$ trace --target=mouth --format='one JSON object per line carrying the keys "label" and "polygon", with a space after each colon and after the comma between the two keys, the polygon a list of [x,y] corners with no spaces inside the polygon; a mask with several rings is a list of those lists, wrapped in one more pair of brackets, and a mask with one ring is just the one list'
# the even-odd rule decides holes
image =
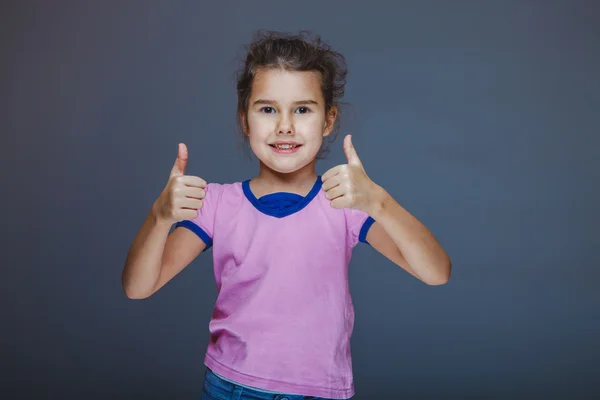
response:
{"label": "mouth", "polygon": [[279,145],[271,144],[269,145],[276,153],[283,154],[287,154],[296,152],[302,145],[297,144],[283,145]]}

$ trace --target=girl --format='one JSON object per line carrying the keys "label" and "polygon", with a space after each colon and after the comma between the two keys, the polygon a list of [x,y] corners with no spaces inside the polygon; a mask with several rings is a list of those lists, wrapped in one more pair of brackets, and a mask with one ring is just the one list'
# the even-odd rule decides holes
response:
{"label": "girl", "polygon": [[255,178],[229,184],[208,183],[198,176],[184,175],[189,152],[184,144],[179,144],[178,155],[166,186],[156,201],[130,249],[122,275],[124,290],[129,298],[145,298],[152,295],[184,268],[200,253],[212,247],[214,270],[218,294],[209,326],[210,338],[204,362],[207,367],[202,399],[303,399],[307,396],[319,399],[347,399],[354,395],[350,342],[354,321],[354,311],[347,278],[348,265],[355,245],[359,242],[367,243],[409,273],[429,285],[443,284],[449,279],[451,264],[448,256],[429,231],[368,176],[348,134],[342,143],[348,163],[332,168],[320,176],[315,173],[315,162],[321,155],[323,139],[337,129],[339,100],[343,96],[346,73],[344,57],[320,41],[305,36],[267,32],[259,34],[251,44],[237,82],[238,104],[237,117],[243,136],[260,162],[259,174]]}

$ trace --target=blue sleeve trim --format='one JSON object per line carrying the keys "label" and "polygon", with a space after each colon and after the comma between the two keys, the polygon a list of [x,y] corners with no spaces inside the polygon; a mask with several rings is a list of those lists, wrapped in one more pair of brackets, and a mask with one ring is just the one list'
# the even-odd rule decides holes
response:
{"label": "blue sleeve trim", "polygon": [[189,229],[193,232],[197,234],[200,238],[206,245],[206,246],[203,252],[208,250],[213,244],[212,240],[208,234],[201,228],[193,222],[188,220],[184,220],[176,223],[175,227],[181,226]]}
{"label": "blue sleeve trim", "polygon": [[370,215],[364,222],[360,231],[359,238],[359,242],[362,242],[367,244],[370,245],[366,239],[367,234],[371,226],[375,221]]}

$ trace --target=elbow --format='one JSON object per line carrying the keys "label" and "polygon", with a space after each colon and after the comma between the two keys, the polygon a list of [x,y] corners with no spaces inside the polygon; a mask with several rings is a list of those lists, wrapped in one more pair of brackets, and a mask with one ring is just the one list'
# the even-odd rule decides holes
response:
{"label": "elbow", "polygon": [[125,290],[125,294],[129,299],[136,300],[145,299],[151,296],[151,294],[137,293],[133,291],[129,290]]}
{"label": "elbow", "polygon": [[125,294],[127,298],[134,300],[146,299],[152,295],[155,291],[142,291],[135,288],[132,284],[128,282],[124,279],[122,279],[122,287]]}
{"label": "elbow", "polygon": [[439,277],[441,278],[431,279],[425,282],[427,285],[432,286],[439,286],[443,285],[447,283],[449,279],[449,277]]}
{"label": "elbow", "polygon": [[437,273],[430,277],[424,282],[431,286],[438,286],[446,284],[450,278],[452,267],[451,262],[449,259],[444,263],[442,264],[440,268],[437,269]]}

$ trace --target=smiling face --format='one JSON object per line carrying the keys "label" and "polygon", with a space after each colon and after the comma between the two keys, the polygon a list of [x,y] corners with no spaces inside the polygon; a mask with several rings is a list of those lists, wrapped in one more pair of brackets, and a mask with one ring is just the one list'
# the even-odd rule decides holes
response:
{"label": "smiling face", "polygon": [[[305,175],[309,174],[314,175],[315,158],[323,142],[323,138],[331,133],[336,117],[337,110],[334,106],[326,117],[325,104],[320,85],[320,75],[313,71],[289,71],[277,68],[258,70],[254,78],[251,95],[248,102],[247,125],[244,124],[244,132],[249,138],[249,143],[254,153],[261,162],[261,173]],[[280,142],[288,142],[300,145],[292,150],[279,150],[274,145]]]}

